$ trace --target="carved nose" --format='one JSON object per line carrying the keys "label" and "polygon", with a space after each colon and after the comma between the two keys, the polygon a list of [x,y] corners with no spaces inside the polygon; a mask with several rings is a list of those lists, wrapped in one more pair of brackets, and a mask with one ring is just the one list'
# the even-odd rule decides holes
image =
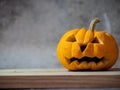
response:
{"label": "carved nose", "polygon": [[85,49],[87,45],[84,45],[80,46],[81,51],[83,52]]}

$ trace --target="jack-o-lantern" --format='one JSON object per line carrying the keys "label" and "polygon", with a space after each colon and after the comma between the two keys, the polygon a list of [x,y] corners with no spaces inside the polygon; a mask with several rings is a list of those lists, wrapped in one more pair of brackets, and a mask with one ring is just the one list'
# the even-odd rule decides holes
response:
{"label": "jack-o-lantern", "polygon": [[88,30],[85,28],[77,28],[69,31],[64,34],[60,40],[57,47],[57,55],[60,62],[63,66],[69,70],[106,70],[113,66],[115,63],[118,57],[118,47],[116,42],[112,35],[106,32],[102,31],[98,31],[94,30],[96,23],[100,22],[101,21],[97,18],[96,18],[92,20],[90,24],[89,30]]}

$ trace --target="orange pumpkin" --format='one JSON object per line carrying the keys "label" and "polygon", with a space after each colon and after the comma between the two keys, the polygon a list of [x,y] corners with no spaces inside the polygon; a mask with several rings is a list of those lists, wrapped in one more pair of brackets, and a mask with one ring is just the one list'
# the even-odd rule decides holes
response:
{"label": "orange pumpkin", "polygon": [[112,35],[106,32],[100,31],[98,31],[94,30],[96,23],[100,22],[101,21],[97,18],[96,18],[93,20],[92,20],[88,31],[86,28],[77,28],[69,31],[64,34],[60,40],[57,47],[57,55],[60,62],[63,66],[69,70],[106,70],[113,66],[115,63],[118,57],[118,47],[116,42]]}

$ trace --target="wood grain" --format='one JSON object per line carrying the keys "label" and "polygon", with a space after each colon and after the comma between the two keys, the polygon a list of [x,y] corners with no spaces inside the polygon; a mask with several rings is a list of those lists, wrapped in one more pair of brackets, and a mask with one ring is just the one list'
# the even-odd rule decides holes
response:
{"label": "wood grain", "polygon": [[93,71],[95,72],[89,71],[81,71],[77,72],[69,71],[62,69],[36,69],[29,69],[23,70],[25,69],[19,70],[15,69],[13,70],[0,70],[0,88],[120,88],[120,69],[116,69],[107,71]]}

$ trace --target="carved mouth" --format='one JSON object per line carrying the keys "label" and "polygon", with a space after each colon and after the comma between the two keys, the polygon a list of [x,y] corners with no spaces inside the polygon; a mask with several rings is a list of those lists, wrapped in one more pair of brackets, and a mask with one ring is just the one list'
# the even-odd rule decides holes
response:
{"label": "carved mouth", "polygon": [[73,57],[68,60],[70,60],[70,64],[71,63],[77,60],[79,63],[86,61],[87,63],[92,62],[98,63],[104,60],[104,57],[100,58],[95,57],[91,58],[92,57],[85,57],[87,56],[84,57],[80,59]]}

